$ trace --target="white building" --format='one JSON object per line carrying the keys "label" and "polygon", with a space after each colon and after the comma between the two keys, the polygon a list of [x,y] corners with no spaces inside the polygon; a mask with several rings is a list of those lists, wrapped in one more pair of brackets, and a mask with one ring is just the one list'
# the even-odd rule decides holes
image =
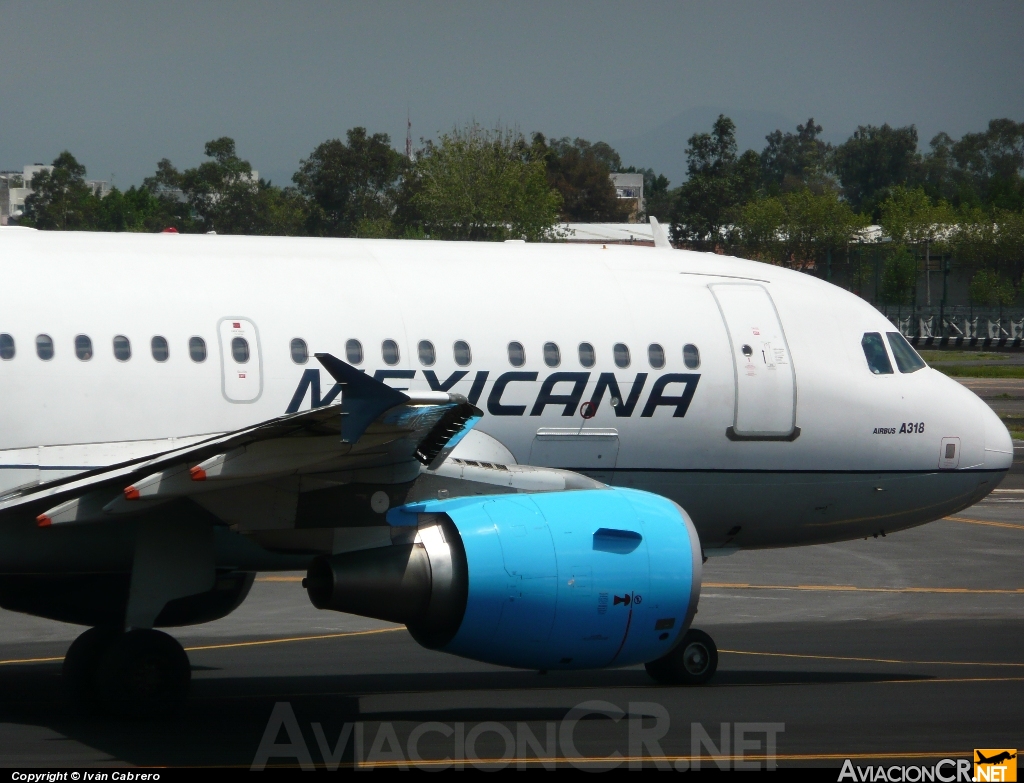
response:
{"label": "white building", "polygon": [[639,173],[624,173],[612,172],[610,176],[618,198],[622,200],[628,200],[634,202],[630,207],[629,222],[636,223],[643,219],[645,210],[644,195],[644,182],[643,175]]}
{"label": "white building", "polygon": [[[23,167],[22,172],[9,171],[0,173],[0,225],[7,225],[11,218],[16,219],[24,213],[24,206],[26,198],[33,192],[31,185],[33,179],[39,172],[52,170],[53,166],[44,164],[30,164]],[[85,184],[102,198],[109,194],[111,187],[109,181],[91,180],[86,180]]]}

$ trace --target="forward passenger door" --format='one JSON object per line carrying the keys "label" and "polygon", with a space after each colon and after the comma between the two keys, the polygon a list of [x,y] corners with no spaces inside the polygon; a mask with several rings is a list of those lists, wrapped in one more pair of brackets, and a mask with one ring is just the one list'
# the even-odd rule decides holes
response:
{"label": "forward passenger door", "polygon": [[792,440],[800,434],[796,424],[797,393],[794,368],[784,330],[772,298],[764,286],[754,283],[718,283],[709,285],[717,302],[728,331],[733,360],[735,383],[734,424],[726,430],[729,438],[736,440]]}

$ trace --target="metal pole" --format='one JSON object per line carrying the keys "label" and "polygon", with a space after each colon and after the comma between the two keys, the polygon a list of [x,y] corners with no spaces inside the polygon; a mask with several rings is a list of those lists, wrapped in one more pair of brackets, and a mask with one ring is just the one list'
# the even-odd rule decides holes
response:
{"label": "metal pole", "polygon": [[929,242],[926,238],[926,287],[927,293],[926,298],[926,302],[929,307],[931,306],[930,270],[930,249]]}

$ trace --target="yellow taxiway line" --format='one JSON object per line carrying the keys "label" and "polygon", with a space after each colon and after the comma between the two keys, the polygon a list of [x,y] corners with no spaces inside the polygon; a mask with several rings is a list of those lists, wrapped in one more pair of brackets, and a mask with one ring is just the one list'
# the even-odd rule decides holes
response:
{"label": "yellow taxiway line", "polygon": [[868,662],[909,665],[938,665],[963,666],[1024,667],[1024,662],[978,662],[956,661],[928,661],[864,657],[785,653],[779,653],[759,651],[745,651],[725,649],[719,649],[719,653],[756,656],[804,659],[829,660],[849,662]]}
{"label": "yellow taxiway line", "polygon": [[[350,632],[266,639],[240,642],[193,646],[184,648],[188,652],[222,649],[271,645],[285,643],[366,636],[406,630],[404,626]],[[64,655],[54,657],[46,657],[0,660],[0,665],[43,663],[58,662],[63,661]]]}
{"label": "yellow taxiway line", "polygon": [[829,592],[867,592],[890,593],[927,593],[950,594],[995,594],[1018,595],[1024,594],[1024,588],[1008,589],[993,589],[902,587],[861,587],[849,585],[763,585],[744,583],[703,582],[702,588],[766,590],[787,590]]}
{"label": "yellow taxiway line", "polygon": [[366,636],[406,630],[404,626],[351,632],[278,638],[240,642],[194,646],[185,648],[187,652],[270,645],[285,643]]}
{"label": "yellow taxiway line", "polygon": [[1006,528],[1024,530],[1024,525],[1011,523],[976,519],[959,517],[946,517],[945,520],[961,523],[973,524]]}

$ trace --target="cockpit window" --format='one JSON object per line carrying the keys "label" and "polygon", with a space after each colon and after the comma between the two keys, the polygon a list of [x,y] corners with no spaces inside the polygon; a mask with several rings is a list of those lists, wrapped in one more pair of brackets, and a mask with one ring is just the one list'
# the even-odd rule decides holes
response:
{"label": "cockpit window", "polygon": [[913,373],[923,368],[927,365],[910,343],[898,332],[887,332],[887,337],[898,368],[901,373]]}
{"label": "cockpit window", "polygon": [[893,374],[893,369],[880,333],[865,333],[862,339],[862,346],[870,371],[876,375],[885,374]]}

